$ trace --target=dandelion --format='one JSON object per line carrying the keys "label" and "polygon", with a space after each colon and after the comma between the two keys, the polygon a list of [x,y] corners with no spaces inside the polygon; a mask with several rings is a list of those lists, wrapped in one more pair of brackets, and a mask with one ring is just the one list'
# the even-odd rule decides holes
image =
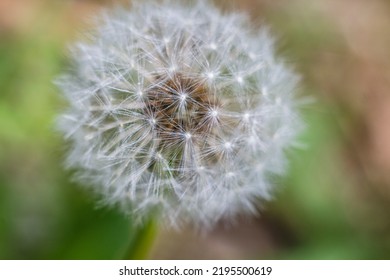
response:
{"label": "dandelion", "polygon": [[246,16],[238,13],[224,14],[204,0],[187,6],[169,0],[158,3],[145,1],[134,4],[131,10],[119,9],[102,16],[98,26],[88,42],[79,43],[72,48],[72,69],[58,81],[70,107],[60,116],[58,126],[72,145],[67,159],[68,166],[79,170],[79,178],[99,194],[105,204],[118,206],[139,219],[157,211],[162,220],[172,225],[180,225],[183,221],[211,228],[221,218],[228,219],[243,213],[256,213],[259,202],[270,199],[274,189],[269,177],[283,173],[285,166],[284,150],[292,144],[301,126],[294,95],[298,77],[274,53],[274,41],[265,28],[255,32]]}

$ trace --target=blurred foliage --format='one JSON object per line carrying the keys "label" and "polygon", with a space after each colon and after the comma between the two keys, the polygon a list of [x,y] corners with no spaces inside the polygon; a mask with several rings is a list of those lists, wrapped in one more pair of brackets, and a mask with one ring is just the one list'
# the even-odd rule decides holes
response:
{"label": "blurred foliage", "polygon": [[[144,258],[153,242],[154,226],[150,225],[140,228],[135,227],[130,218],[123,216],[115,210],[96,207],[95,198],[81,187],[71,182],[71,174],[63,169],[65,143],[53,128],[54,118],[63,105],[53,81],[66,64],[65,47],[77,28],[72,22],[75,18],[80,22],[85,14],[93,14],[97,5],[81,1],[33,1],[38,8],[29,24],[13,29],[0,29],[0,259],[99,259]],[[255,258],[322,259],[390,259],[390,215],[389,198],[375,192],[374,185],[386,185],[386,181],[373,181],[354,165],[359,154],[359,144],[354,140],[363,125],[363,117],[357,110],[354,104],[342,97],[323,95],[329,88],[320,84],[327,78],[332,85],[336,82],[322,59],[328,53],[336,54],[344,59],[347,52],[346,42],[333,24],[314,13],[306,13],[302,6],[294,9],[292,4],[286,8],[276,7],[268,1],[242,1],[256,8],[283,37],[282,49],[304,76],[304,94],[317,97],[316,102],[303,110],[309,127],[299,141],[308,147],[290,153],[290,174],[276,183],[283,186],[276,201],[272,202],[264,215],[268,222],[264,224],[271,233],[277,231],[276,247],[268,253],[258,252]],[[349,90],[344,86],[339,86],[336,91]],[[80,14],[73,17],[68,16],[76,11]],[[290,1],[297,4],[303,1]],[[8,11],[2,10],[0,16]],[[318,76],[326,77],[319,80]]]}

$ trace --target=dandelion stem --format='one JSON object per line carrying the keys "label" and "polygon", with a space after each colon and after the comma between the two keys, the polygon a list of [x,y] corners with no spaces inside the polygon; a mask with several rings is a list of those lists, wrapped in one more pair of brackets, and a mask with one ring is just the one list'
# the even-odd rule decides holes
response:
{"label": "dandelion stem", "polygon": [[151,217],[149,220],[141,225],[136,226],[132,226],[130,230],[131,232],[131,237],[129,243],[125,252],[124,251],[123,259],[130,260],[139,260],[146,259],[148,256],[151,248],[154,242],[155,237],[157,232],[156,226],[154,221]]}

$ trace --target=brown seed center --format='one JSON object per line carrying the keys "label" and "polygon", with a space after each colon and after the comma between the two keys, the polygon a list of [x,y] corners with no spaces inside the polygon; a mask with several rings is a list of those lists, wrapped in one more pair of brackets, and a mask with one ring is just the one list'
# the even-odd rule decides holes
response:
{"label": "brown seed center", "polygon": [[147,103],[146,109],[153,115],[156,122],[156,129],[162,141],[167,141],[174,136],[180,137],[181,136],[195,135],[207,132],[210,128],[208,120],[213,117],[213,112],[217,109],[219,105],[214,95],[210,91],[203,81],[199,81],[195,79],[183,77],[182,75],[177,74],[172,77],[166,78],[158,78],[156,85],[147,92]]}
{"label": "brown seed center", "polygon": [[[220,104],[214,94],[203,80],[183,76],[179,73],[169,77],[158,77],[155,83],[156,85],[147,91],[145,109],[148,115],[152,116],[153,122],[157,136],[158,141],[158,150],[159,154],[164,155],[169,159],[171,167],[175,168],[184,166],[183,160],[185,145],[191,141],[194,143],[199,140],[204,141],[213,129],[217,120],[215,112],[217,112]],[[155,168],[155,163],[152,167]]]}

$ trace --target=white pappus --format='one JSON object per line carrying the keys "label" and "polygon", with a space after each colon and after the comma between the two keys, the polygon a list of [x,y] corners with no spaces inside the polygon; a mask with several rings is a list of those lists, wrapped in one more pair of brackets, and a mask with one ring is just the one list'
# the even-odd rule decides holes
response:
{"label": "white pappus", "polygon": [[256,213],[259,201],[271,199],[273,191],[270,176],[283,173],[285,166],[284,149],[290,147],[302,126],[295,95],[298,78],[274,53],[274,41],[266,29],[255,31],[246,16],[238,13],[223,14],[205,0],[192,5],[185,5],[172,1],[138,1],[129,9],[117,9],[102,16],[89,41],[79,43],[72,48],[72,65],[70,70],[57,81],[70,106],[58,118],[58,127],[71,144],[67,160],[68,167],[79,170],[79,179],[100,195],[104,204],[119,205],[124,211],[141,219],[151,212],[157,212],[161,220],[173,225],[189,222],[206,228],[211,227],[222,218],[232,218],[241,213]]}

